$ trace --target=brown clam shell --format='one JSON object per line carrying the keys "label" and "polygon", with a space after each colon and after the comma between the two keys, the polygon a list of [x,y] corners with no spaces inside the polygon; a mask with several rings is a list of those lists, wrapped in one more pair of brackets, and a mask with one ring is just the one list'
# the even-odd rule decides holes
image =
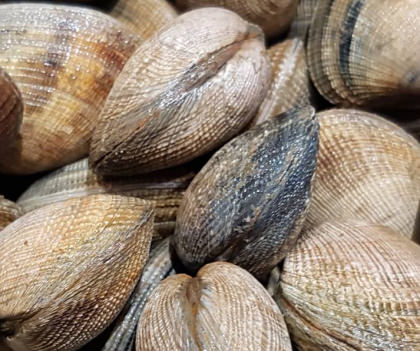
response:
{"label": "brown clam shell", "polygon": [[297,246],[286,258],[281,275],[281,281],[276,298],[284,314],[292,339],[298,350],[314,351],[325,350],[350,351],[357,350],[373,351],[394,350],[415,351],[420,349],[420,246],[394,232],[387,227],[351,221],[352,222],[327,222],[305,234]]}
{"label": "brown clam shell", "polygon": [[152,203],[140,199],[113,195],[94,195],[88,197],[72,199],[40,208],[21,217],[0,232],[0,335],[13,350],[50,351],[76,350],[100,333],[118,314],[129,297],[139,278],[148,255],[152,234],[153,216]]}
{"label": "brown clam shell", "polygon": [[270,68],[265,52],[262,32],[257,27],[246,22],[231,11],[215,8],[207,8],[190,12],[181,16],[139,47],[118,78],[108,98],[93,136],[90,155],[90,160],[96,172],[105,175],[129,175],[149,172],[182,164],[218,147],[241,131],[253,116],[266,93],[270,76]]}
{"label": "brown clam shell", "polygon": [[207,265],[200,270],[195,278],[182,274],[170,277],[161,282],[152,294],[140,318],[137,332],[136,351],[158,351],[165,350],[184,351],[207,350],[211,351],[234,350],[238,351],[253,350],[288,351],[292,350],[286,327],[281,312],[262,285],[246,271],[232,264],[219,262]]}
{"label": "brown clam shell", "polygon": [[415,220],[420,197],[420,144],[400,127],[376,115],[358,110],[333,109],[318,114],[320,126],[320,137],[317,167],[312,198],[305,228],[311,228],[328,220],[339,219],[360,219],[376,224],[382,224],[407,237],[412,237],[415,225]]}
{"label": "brown clam shell", "polygon": [[124,26],[109,16],[96,11],[81,7],[40,4],[2,4],[0,8],[0,64],[11,76],[22,94],[24,109],[19,142],[0,159],[0,171],[20,174],[33,173],[61,166],[87,155],[89,140],[104,102],[116,77],[120,72],[128,58],[139,44],[139,39]]}
{"label": "brown clam shell", "polygon": [[4,198],[4,197],[0,195],[0,231],[15,220],[22,215],[23,212],[19,205],[15,204],[15,203]]}

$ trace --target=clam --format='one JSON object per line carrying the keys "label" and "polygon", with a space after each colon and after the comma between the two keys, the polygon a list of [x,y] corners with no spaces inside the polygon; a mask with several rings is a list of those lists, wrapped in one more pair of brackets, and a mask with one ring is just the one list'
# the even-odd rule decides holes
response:
{"label": "clam", "polygon": [[307,38],[310,26],[311,26],[313,16],[314,16],[318,0],[300,0],[297,8],[296,15],[291,25],[289,33],[289,37],[300,37],[305,43]]}
{"label": "clam", "polygon": [[214,261],[229,261],[246,269],[259,279],[264,280],[270,271],[295,244],[303,224],[310,197],[312,180],[314,175],[318,142],[318,125],[312,106],[299,110],[293,110],[277,118],[258,125],[234,139],[218,151],[195,177],[186,192],[179,210],[172,244],[178,257],[189,272],[195,272],[206,263]]}
{"label": "clam", "polygon": [[162,280],[171,275],[175,274],[169,252],[169,238],[159,242],[151,249],[148,260],[144,268],[141,278],[134,291],[117,321],[117,323],[102,351],[121,351],[132,350],[134,345],[136,328],[141,315],[147,301],[154,290]]}
{"label": "clam", "polygon": [[22,215],[22,210],[18,205],[13,202],[6,199],[2,196],[0,194],[0,231],[15,220]]}
{"label": "clam", "polygon": [[322,95],[332,103],[344,106],[367,106],[373,108],[382,108],[419,109],[420,81],[420,53],[418,49],[420,45],[420,38],[416,24],[420,16],[420,2],[399,0],[373,0],[369,1],[349,0],[327,0],[319,2],[310,31],[308,45],[308,58],[310,72],[314,83]]}
{"label": "clam", "polygon": [[271,63],[273,75],[267,96],[265,98],[252,122],[252,125],[258,124],[264,121],[275,117],[295,107],[311,105],[311,91],[308,72],[305,60],[305,52],[303,42],[298,39],[290,39],[282,42],[271,47],[267,52]]}
{"label": "clam", "polygon": [[320,135],[317,168],[312,198],[305,227],[311,228],[329,220],[337,219],[359,219],[388,226],[396,232],[408,237],[413,236],[416,214],[420,198],[420,144],[400,127],[374,114],[356,110],[340,109],[333,109],[318,114],[320,126]]}
{"label": "clam", "polygon": [[88,144],[99,113],[116,77],[120,72],[128,58],[139,44],[139,39],[124,26],[109,16],[96,11],[80,7],[39,4],[2,4],[0,8],[0,64],[10,75],[21,92],[24,106],[23,120],[20,130],[20,138],[13,149],[4,154],[0,161],[0,172],[27,174],[55,168],[81,158],[88,154]]}
{"label": "clam", "polygon": [[77,349],[100,333],[117,315],[123,307],[137,283],[148,255],[152,233],[153,217],[152,203],[135,198],[112,195],[93,195],[82,198],[76,198],[49,205],[33,211],[21,217],[0,232],[0,338],[15,351],[27,350],[60,351]]}
{"label": "clam", "polygon": [[379,225],[372,225],[354,221],[344,222],[324,222],[324,224],[306,233],[295,249],[291,251],[285,260],[281,276],[281,281],[276,297],[283,313],[294,343],[298,350],[337,350],[341,351],[360,350],[395,350],[414,351],[420,349],[420,246],[407,239],[400,236],[387,227]]}
{"label": "clam", "polygon": [[16,141],[18,135],[18,131],[22,120],[22,109],[23,111],[22,99],[19,91],[14,82],[6,72],[0,68],[0,107],[1,105],[0,114],[0,155],[5,153],[9,147],[11,147]]}
{"label": "clam", "polygon": [[174,20],[177,15],[175,10],[166,0],[118,0],[110,12],[111,16],[117,19],[125,24],[143,40],[146,40],[167,24]]}
{"label": "clam", "polygon": [[190,12],[178,17],[169,25],[141,45],[129,61],[115,83],[107,100],[94,133],[91,146],[90,160],[96,172],[105,175],[129,175],[162,169],[185,163],[218,147],[241,131],[253,116],[266,93],[270,76],[270,68],[265,52],[263,35],[259,28],[246,22],[231,11],[215,8],[207,8]]}
{"label": "clam", "polygon": [[183,10],[209,6],[216,6],[224,7],[237,13],[244,18],[259,25],[264,31],[267,36],[273,37],[283,33],[287,30],[294,17],[298,3],[298,0],[230,0],[176,0],[177,5]]}
{"label": "clam", "polygon": [[288,351],[292,350],[289,337],[281,312],[262,285],[246,271],[232,264],[221,262],[208,264],[200,270],[195,278],[182,274],[170,277],[161,282],[152,294],[144,309],[139,322],[136,341],[136,351],[168,350],[180,351],[205,350],[213,351],[220,350],[255,350]]}
{"label": "clam", "polygon": [[162,238],[174,233],[176,214],[186,189],[195,174],[190,167],[180,167],[162,172],[156,172],[149,175],[121,178],[102,178],[96,175],[88,165],[88,159],[83,159],[59,169],[37,181],[21,195],[17,202],[26,213],[40,207],[67,199],[95,194],[107,193],[138,197],[155,202],[155,208],[155,230],[154,239]]}

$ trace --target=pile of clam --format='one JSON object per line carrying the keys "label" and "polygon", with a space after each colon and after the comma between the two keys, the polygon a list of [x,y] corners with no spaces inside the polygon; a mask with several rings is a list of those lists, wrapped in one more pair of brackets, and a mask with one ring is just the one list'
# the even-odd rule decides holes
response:
{"label": "pile of clam", "polygon": [[319,351],[420,351],[420,142],[420,29],[420,0],[157,0],[69,1],[44,3],[0,2],[0,275],[0,351],[287,351],[296,350]]}

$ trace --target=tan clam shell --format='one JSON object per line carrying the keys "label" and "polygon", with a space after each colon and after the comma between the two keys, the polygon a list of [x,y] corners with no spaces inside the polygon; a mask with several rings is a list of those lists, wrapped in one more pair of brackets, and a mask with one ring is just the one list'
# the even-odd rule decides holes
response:
{"label": "tan clam shell", "polygon": [[420,16],[420,5],[419,1],[394,0],[327,0],[319,2],[309,36],[308,45],[308,59],[311,76],[320,93],[332,103],[344,106],[367,106],[384,109],[392,106],[401,109],[419,109],[420,73],[420,56],[419,52],[420,40],[417,23]]}
{"label": "tan clam shell", "polygon": [[176,18],[177,14],[174,8],[165,0],[118,0],[110,12],[111,16],[117,19],[125,24],[143,40],[147,39]]}
{"label": "tan clam shell", "polygon": [[325,350],[343,351],[358,350],[372,351],[393,350],[416,351],[420,349],[420,246],[407,239],[400,236],[388,228],[380,225],[372,225],[354,222],[327,222],[309,231],[287,257],[284,263],[279,290],[276,298],[284,314],[292,339],[298,350],[314,351]]}
{"label": "tan clam shell", "polygon": [[136,284],[148,255],[152,233],[153,216],[151,203],[140,199],[113,195],[95,195],[87,197],[72,199],[40,208],[23,216],[10,225],[0,233],[0,334],[14,350],[51,351],[75,350],[100,333],[116,316],[125,304]]}
{"label": "tan clam shell", "polygon": [[293,108],[303,106],[311,105],[311,90],[308,71],[306,63],[304,45],[300,39],[291,39],[282,42],[271,47],[267,52],[270,59],[273,75],[269,89],[267,94],[251,124],[254,125],[275,117]]}
{"label": "tan clam shell", "polygon": [[386,225],[404,236],[411,237],[414,229],[416,214],[420,198],[420,144],[400,127],[376,115],[358,110],[333,109],[318,114],[320,126],[320,135],[317,168],[312,197],[305,228],[311,228],[327,220],[338,219],[361,219],[372,223]]}
{"label": "tan clam shell", "polygon": [[0,66],[6,69],[15,82],[22,95],[24,106],[24,112],[19,141],[12,151],[6,153],[0,163],[0,172],[17,173],[31,173],[51,169],[69,163],[87,155],[89,139],[100,111],[116,77],[120,72],[128,58],[139,44],[139,39],[124,26],[109,16],[96,11],[81,7],[38,4],[2,4],[0,8]]}
{"label": "tan clam shell", "polygon": [[283,33],[287,30],[295,15],[298,2],[297,0],[211,0],[176,0],[177,5],[182,9],[192,9],[211,6],[224,7],[237,13],[244,18],[260,26],[268,37],[273,37]]}
{"label": "tan clam shell", "polygon": [[148,175],[125,178],[104,179],[95,174],[88,165],[88,159],[83,159],[59,169],[37,181],[23,193],[17,202],[25,212],[53,203],[76,197],[106,193],[137,197],[148,200],[153,201],[155,205],[155,229],[154,240],[170,235],[174,231],[177,211],[185,191],[195,174],[189,167],[178,168],[155,173]]}
{"label": "tan clam shell", "polygon": [[15,204],[15,203],[4,198],[4,197],[0,195],[0,231],[15,220],[22,215],[23,212],[19,205]]}
{"label": "tan clam shell", "polygon": [[257,27],[246,22],[231,11],[215,8],[207,8],[190,12],[176,18],[173,22],[139,47],[118,78],[108,98],[93,136],[90,155],[90,160],[96,172],[105,175],[129,175],[149,172],[178,165],[189,161],[218,147],[241,131],[253,116],[266,93],[270,74],[270,67],[266,56],[262,32]]}
{"label": "tan clam shell", "polygon": [[207,350],[212,351],[233,350],[238,351],[253,350],[288,351],[292,350],[286,327],[281,312],[262,285],[246,271],[232,264],[219,262],[207,265],[201,269],[195,278],[182,274],[170,277],[161,282],[152,294],[140,318],[137,332],[136,351],[172,350],[179,351]]}

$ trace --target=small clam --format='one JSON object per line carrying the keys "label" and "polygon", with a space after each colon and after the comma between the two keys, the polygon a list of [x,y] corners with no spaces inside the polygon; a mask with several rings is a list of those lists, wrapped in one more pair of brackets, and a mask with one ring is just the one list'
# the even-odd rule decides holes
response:
{"label": "small clam", "polygon": [[294,343],[298,350],[318,351],[323,350],[351,351],[356,350],[374,351],[393,350],[416,351],[420,350],[420,246],[398,235],[387,227],[350,221],[352,222],[327,222],[307,232],[299,242],[296,248],[286,257],[281,276],[281,281],[276,297],[283,313]]}
{"label": "small clam", "polygon": [[40,208],[21,217],[0,232],[0,337],[15,351],[29,350],[58,351],[75,350],[92,339],[108,326],[121,310],[132,292],[139,278],[148,255],[152,234],[153,216],[151,203],[140,199],[113,195],[94,195],[88,197],[72,199]]}
{"label": "small clam", "polygon": [[275,119],[258,125],[234,139],[218,151],[195,177],[186,192],[178,213],[176,228],[172,243],[177,255],[188,271],[195,272],[204,264],[215,260],[230,261],[248,270],[259,279],[264,280],[271,269],[282,259],[295,243],[302,227],[309,201],[312,181],[314,175],[318,142],[318,126],[312,106],[301,110],[294,110]]}
{"label": "small clam", "polygon": [[176,0],[176,2],[182,10],[202,7],[213,6],[224,7],[237,13],[244,18],[259,25],[264,31],[267,36],[273,37],[283,33],[287,30],[295,15],[298,2],[297,0],[212,0]]}
{"label": "small clam", "polygon": [[403,109],[419,109],[420,83],[420,40],[417,23],[420,17],[420,2],[401,0],[372,0],[368,1],[352,0],[324,0],[319,1],[309,35],[308,46],[308,59],[310,72],[314,83],[322,95],[332,103],[344,106],[367,106],[382,109],[392,107]]}
{"label": "small clam", "polygon": [[173,22],[139,47],[116,81],[108,98],[94,133],[91,147],[90,160],[96,172],[106,175],[129,175],[148,172],[182,164],[218,147],[241,131],[251,119],[265,96],[270,78],[270,67],[265,52],[263,35],[260,29],[246,22],[231,11],[214,8],[208,8],[189,12],[176,18]]}
{"label": "small clam", "polygon": [[152,294],[141,315],[137,331],[136,346],[136,351],[160,351],[164,350],[183,351],[208,350],[212,351],[233,350],[237,351],[254,350],[287,351],[292,350],[288,333],[281,312],[262,285],[246,271],[232,264],[219,262],[207,265],[200,270],[195,278],[182,274],[167,278],[159,284]]}
{"label": "small clam", "polygon": [[143,40],[147,39],[160,29],[175,19],[177,14],[174,8],[165,0],[117,0],[109,14],[113,17],[124,23]]}
{"label": "small clam", "polygon": [[155,230],[154,239],[162,238],[174,233],[176,215],[185,191],[195,173],[188,167],[180,167],[162,172],[156,172],[149,175],[122,178],[106,179],[99,177],[89,168],[87,159],[83,159],[53,172],[37,181],[22,194],[18,201],[23,210],[27,212],[46,205],[71,198],[104,193],[138,197],[155,202],[155,208]]}
{"label": "small clam", "polygon": [[87,155],[89,141],[99,113],[116,77],[129,57],[139,44],[139,39],[121,24],[109,16],[96,11],[80,7],[39,4],[2,4],[0,8],[0,64],[10,75],[21,92],[24,106],[23,119],[18,143],[0,158],[0,171],[11,173],[33,173],[61,166]]}
{"label": "small clam", "polygon": [[310,228],[332,219],[359,219],[388,226],[404,236],[411,237],[413,233],[417,209],[420,198],[420,144],[400,127],[374,114],[355,110],[333,109],[318,114],[320,126],[320,135],[317,167],[312,198],[305,227]]}
{"label": "small clam", "polygon": [[252,125],[258,124],[264,121],[275,117],[295,107],[311,105],[311,91],[308,72],[305,60],[305,52],[303,42],[299,39],[293,39],[284,41],[271,47],[267,52],[271,63],[273,75],[269,90],[257,113],[252,122]]}
{"label": "small clam", "polygon": [[15,220],[22,215],[22,210],[18,205],[13,202],[6,199],[2,196],[0,194],[0,231]]}

